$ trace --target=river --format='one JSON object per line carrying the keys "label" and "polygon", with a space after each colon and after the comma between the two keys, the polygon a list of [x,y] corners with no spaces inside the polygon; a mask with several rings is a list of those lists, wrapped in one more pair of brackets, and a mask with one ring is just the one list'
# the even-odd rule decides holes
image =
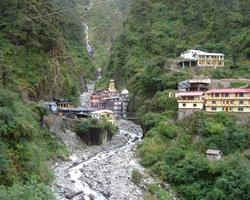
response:
{"label": "river", "polygon": [[[54,187],[54,191],[57,199],[90,200],[142,200],[144,195],[144,191],[132,182],[131,174],[135,168],[143,174],[144,170],[138,163],[135,151],[137,146],[141,141],[143,136],[141,127],[130,121],[120,120],[117,123],[119,130],[114,136],[111,141],[100,146],[86,146],[75,133],[68,130],[59,129],[60,117],[57,121],[51,129],[55,134],[63,140],[68,147],[71,154],[68,160],[59,162],[54,165],[53,169],[56,177]],[[87,106],[90,94],[93,92],[93,84],[88,86],[90,90],[82,95],[81,97],[82,106]]]}

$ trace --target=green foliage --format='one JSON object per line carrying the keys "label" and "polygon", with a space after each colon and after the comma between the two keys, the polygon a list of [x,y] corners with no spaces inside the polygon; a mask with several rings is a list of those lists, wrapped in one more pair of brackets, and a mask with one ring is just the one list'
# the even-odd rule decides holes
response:
{"label": "green foliage", "polygon": [[96,129],[108,131],[110,133],[115,134],[116,130],[117,132],[117,127],[115,126],[110,122],[102,120],[91,119],[87,119],[87,120],[82,121],[77,124],[75,129],[77,134],[81,134],[80,135],[84,134],[91,133],[91,131],[96,130]]}
{"label": "green foliage", "polygon": [[[44,199],[42,193],[51,197],[50,199],[52,199],[51,191],[45,192],[46,187],[43,183],[47,183],[52,180],[53,176],[46,162],[47,160],[59,157],[62,158],[67,155],[66,147],[63,145],[46,130],[40,129],[38,121],[40,113],[37,108],[37,105],[33,110],[32,104],[26,105],[23,101],[19,101],[20,97],[15,93],[5,89],[0,89],[0,128],[0,167],[0,186],[5,185],[9,188],[1,187],[0,194],[4,197],[0,199],[14,199],[16,192],[16,198],[23,199],[27,198],[28,199]],[[29,182],[30,178],[34,174],[36,178],[37,184],[32,186],[33,182]],[[33,189],[37,186],[37,190]],[[26,188],[28,192],[25,194]]]}
{"label": "green foliage", "polygon": [[16,1],[7,1],[1,4],[1,8],[4,14],[1,13],[0,50],[0,74],[3,78],[1,85],[11,87],[15,87],[27,92],[30,99],[48,99],[64,97],[71,98],[77,97],[82,89],[80,79],[85,76],[89,78],[93,77],[93,67],[87,54],[86,49],[82,43],[85,34],[82,30],[81,11],[82,2],[78,0],[72,1],[55,1],[51,2],[41,1],[24,1],[20,3]]}
{"label": "green foliage", "polygon": [[171,200],[171,197],[169,193],[157,185],[153,184],[152,183],[149,187],[149,191],[151,194],[156,196],[158,198],[156,199],[163,200]]}
{"label": "green foliage", "polygon": [[[242,119],[223,113],[214,114],[196,113],[194,116],[175,124],[164,123],[164,117],[151,128],[147,133],[143,143],[139,148],[139,152],[141,157],[141,164],[151,169],[153,173],[157,175],[164,181],[170,183],[183,198],[188,199],[248,199],[248,190],[246,189],[249,185],[247,179],[250,175],[249,170],[249,153],[247,150],[250,144],[249,125],[248,127],[249,120]],[[205,151],[209,148],[220,149],[224,155],[222,161],[211,162],[206,158]]]}
{"label": "green foliage", "polygon": [[22,200],[54,200],[55,198],[53,195],[53,191],[52,193],[51,188],[42,183],[38,183],[36,180],[36,177],[32,177],[30,181],[26,184],[25,185],[17,183],[15,183],[12,187],[8,187],[0,186],[0,199],[5,200],[17,200],[15,199]]}
{"label": "green foliage", "polygon": [[[141,163],[150,169],[163,180],[169,181],[184,199],[245,199],[249,199],[246,181],[242,176],[249,177],[249,171],[239,163],[241,162],[249,164],[248,153],[243,153],[249,146],[249,125],[245,123],[236,123],[237,118],[223,114],[209,115],[198,113],[184,121],[174,124],[176,117],[177,104],[175,100],[168,97],[168,91],[177,90],[177,83],[186,79],[191,78],[195,75],[216,78],[250,78],[249,64],[249,43],[250,5],[248,0],[239,1],[235,0],[223,1],[212,0],[208,1],[182,0],[178,1],[170,0],[161,1],[149,0],[138,0],[131,3],[130,16],[124,24],[124,31],[117,39],[109,63],[106,68],[106,77],[113,76],[119,86],[127,86],[130,92],[132,102],[130,109],[136,112],[141,121],[146,136],[142,145],[140,145],[139,152],[142,158]],[[216,69],[194,72],[190,70],[179,72],[167,69],[170,62],[187,49],[197,49],[212,52],[223,52],[226,57],[225,67]],[[205,156],[205,151],[209,148],[219,149],[224,153],[225,159],[216,163],[210,163]],[[230,162],[235,161],[234,154],[237,160],[232,167]],[[152,193],[151,198],[160,198]],[[242,153],[244,158],[240,159]]]}
{"label": "green foliage", "polygon": [[137,185],[139,185],[141,183],[141,179],[144,177],[142,177],[143,175],[137,170],[133,170],[132,173],[132,182],[136,184]]}
{"label": "green foliage", "polygon": [[[170,89],[176,89],[178,82],[192,77],[193,74],[211,76],[214,78],[235,78],[242,77],[249,78],[249,28],[248,29],[250,15],[248,11],[250,7],[248,0],[239,1],[235,0],[224,2],[215,0],[198,2],[194,0],[188,1],[181,0],[177,2],[172,0],[159,1],[147,0],[140,0],[131,2],[131,7],[128,19],[124,23],[123,31],[117,39],[110,59],[105,71],[107,77],[113,76],[120,87],[127,85],[133,100],[133,104],[130,110],[137,111],[142,106],[158,92]],[[169,66],[169,63],[187,49],[197,49],[214,52],[223,52],[226,56],[226,67],[204,72],[199,72],[187,71],[183,73],[164,69]],[[163,107],[159,104],[160,108],[156,107],[156,113]],[[159,102],[164,102],[164,99]]]}

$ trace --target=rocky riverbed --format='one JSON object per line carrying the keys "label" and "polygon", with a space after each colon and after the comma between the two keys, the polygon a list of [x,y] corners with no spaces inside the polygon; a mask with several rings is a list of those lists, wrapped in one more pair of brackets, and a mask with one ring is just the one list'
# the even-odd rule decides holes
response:
{"label": "rocky riverbed", "polygon": [[[113,137],[112,141],[100,146],[87,147],[86,145],[79,145],[79,137],[78,139],[74,132],[66,131],[66,133],[70,139],[76,142],[66,143],[70,149],[71,153],[70,159],[67,161],[55,164],[54,171],[56,177],[54,190],[57,198],[60,199],[86,200],[90,199],[103,200],[107,199],[114,200],[112,199],[121,200],[138,200],[143,199],[143,190],[138,187],[132,182],[131,177],[132,171],[136,169],[143,172],[143,168],[139,165],[135,155],[135,149],[137,145],[141,140],[142,136],[142,131],[140,127],[131,122],[123,120],[118,121],[119,132]],[[66,139],[64,133],[62,138]]]}
{"label": "rocky riverbed", "polygon": [[[55,195],[58,200],[64,200],[68,199],[77,200],[142,200],[147,186],[152,183],[156,183],[158,182],[146,175],[144,168],[140,165],[136,156],[136,150],[137,146],[142,140],[143,135],[141,127],[130,121],[124,120],[119,120],[117,123],[119,130],[113,137],[111,141],[99,146],[86,146],[77,135],[77,134],[67,129],[68,126],[65,125],[65,120],[58,116],[53,116],[50,125],[50,130],[66,144],[70,151],[70,156],[68,160],[59,162],[54,164],[53,170],[56,177],[53,188]],[[88,91],[80,96],[81,107],[90,108],[90,97],[94,90],[95,83],[91,83],[87,85]],[[132,180],[132,174],[133,170],[139,171],[144,176],[139,188]],[[176,199],[173,195],[172,199]]]}

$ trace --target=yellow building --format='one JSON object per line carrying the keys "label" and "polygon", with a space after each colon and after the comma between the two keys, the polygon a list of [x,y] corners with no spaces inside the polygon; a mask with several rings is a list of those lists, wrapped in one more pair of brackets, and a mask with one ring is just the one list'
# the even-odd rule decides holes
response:
{"label": "yellow building", "polygon": [[181,58],[186,59],[184,62],[182,62],[183,67],[185,67],[186,63],[189,63],[190,67],[193,65],[192,62],[196,62],[195,66],[196,65],[199,67],[223,67],[224,65],[224,54],[220,53],[211,53],[205,52],[198,50],[190,50],[186,51],[181,54]]}
{"label": "yellow building", "polygon": [[178,107],[180,109],[185,109],[198,110],[202,110],[204,106],[204,100],[203,98],[204,92],[196,91],[194,92],[181,92],[177,93],[177,97]]}
{"label": "yellow building", "polygon": [[181,120],[188,116],[192,115],[194,112],[198,111],[203,110],[204,106],[204,101],[203,96],[204,98],[204,92],[200,91],[195,91],[193,92],[180,92],[176,94],[178,105],[179,110],[178,115],[178,119]]}
{"label": "yellow building", "polygon": [[208,112],[218,112],[222,111],[227,112],[250,112],[250,89],[236,89],[230,88],[232,89],[212,89],[207,92],[206,91],[205,100],[205,110]]}

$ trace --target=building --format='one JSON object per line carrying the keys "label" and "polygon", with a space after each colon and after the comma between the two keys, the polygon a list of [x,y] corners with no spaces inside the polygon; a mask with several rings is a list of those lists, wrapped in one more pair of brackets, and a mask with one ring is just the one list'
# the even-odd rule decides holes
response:
{"label": "building", "polygon": [[220,150],[209,149],[206,151],[207,159],[211,161],[220,160],[221,159],[223,154]]}
{"label": "building", "polygon": [[111,110],[117,115],[121,115],[122,111],[122,102],[119,96],[113,96],[111,97],[105,98],[101,100],[100,105],[101,105],[101,109],[106,109]]}
{"label": "building", "polygon": [[192,92],[180,92],[176,94],[178,105],[179,110],[178,115],[178,119],[183,119],[183,118],[192,114],[197,111],[203,110],[204,106],[204,92],[202,91],[194,91]]}
{"label": "building", "polygon": [[115,83],[113,79],[111,79],[109,84],[108,91],[111,97],[112,96],[116,96],[118,93],[117,94],[117,89],[115,87]]}
{"label": "building", "polygon": [[99,110],[97,111],[91,112],[90,114],[92,118],[99,120],[105,120],[110,122],[114,125],[116,121],[115,116],[113,112],[114,111],[108,110]]}
{"label": "building", "polygon": [[61,100],[57,100],[56,102],[58,109],[67,109],[74,108],[74,104],[69,101],[70,100],[64,99],[59,99]]}
{"label": "building", "polygon": [[94,92],[91,98],[91,106],[93,109],[100,110],[109,110],[113,111],[116,116],[125,117],[127,116],[127,109],[129,98],[129,93],[127,89],[123,89],[121,93],[119,93],[115,87],[115,83],[114,80],[110,80],[109,86],[106,90],[102,90],[96,91]]}
{"label": "building", "polygon": [[224,65],[224,54],[220,53],[209,53],[198,50],[189,50],[184,52],[183,52],[180,57],[177,61],[177,65],[183,68],[190,67],[223,67]]}
{"label": "building", "polygon": [[182,92],[189,91],[207,91],[209,90],[209,86],[211,83],[211,79],[193,79],[189,80],[186,80],[179,83],[178,84],[178,91]]}
{"label": "building", "polygon": [[230,88],[226,89],[212,89],[207,92],[206,91],[205,100],[205,110],[208,112],[218,112],[222,111],[227,112],[250,112],[250,89]]}
{"label": "building", "polygon": [[122,108],[121,112],[122,111],[121,115],[123,118],[127,117],[127,111],[129,100],[129,92],[126,88],[124,89],[123,89],[120,95],[122,102]]}

